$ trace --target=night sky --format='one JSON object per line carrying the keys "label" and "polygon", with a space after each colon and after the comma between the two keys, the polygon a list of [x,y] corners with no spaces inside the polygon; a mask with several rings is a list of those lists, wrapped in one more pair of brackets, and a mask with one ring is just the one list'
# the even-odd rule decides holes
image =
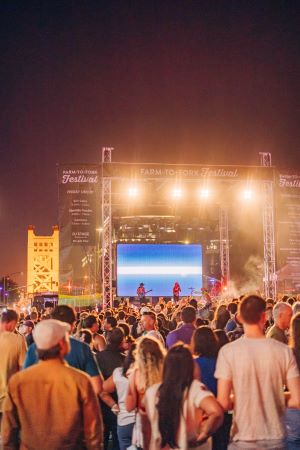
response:
{"label": "night sky", "polygon": [[[0,275],[26,269],[27,226],[34,223],[38,234],[48,234],[57,222],[57,192],[56,163],[99,162],[101,146],[115,147],[114,161],[133,161],[226,164],[259,164],[258,151],[271,151],[275,166],[300,167],[299,47],[300,5],[299,1],[218,1],[214,0],[128,1],[29,1],[1,0],[0,5],[0,33],[1,37],[0,92],[1,99],[0,120],[0,232],[1,244]],[[15,279],[22,285],[22,278]]]}

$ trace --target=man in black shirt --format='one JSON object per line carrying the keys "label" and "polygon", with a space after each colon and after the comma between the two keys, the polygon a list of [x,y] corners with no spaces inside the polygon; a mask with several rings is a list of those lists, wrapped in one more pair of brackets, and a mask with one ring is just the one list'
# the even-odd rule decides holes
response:
{"label": "man in black shirt", "polygon": [[[124,332],[121,328],[115,327],[108,336],[108,344],[104,350],[96,354],[96,358],[104,379],[105,380],[110,377],[115,369],[122,366],[125,358],[123,351]],[[112,433],[113,446],[112,447],[113,450],[119,450],[119,447],[117,433],[117,417],[107,405],[101,400],[101,406],[103,415],[104,429],[104,450],[108,450],[108,443],[110,432]],[[118,401],[116,391],[110,395],[117,402]]]}

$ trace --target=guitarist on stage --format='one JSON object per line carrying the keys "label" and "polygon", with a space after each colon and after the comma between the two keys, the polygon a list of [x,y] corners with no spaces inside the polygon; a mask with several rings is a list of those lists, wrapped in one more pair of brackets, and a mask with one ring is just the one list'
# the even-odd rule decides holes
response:
{"label": "guitarist on stage", "polygon": [[139,287],[137,289],[137,295],[140,302],[141,303],[145,303],[145,296],[146,292],[145,288],[144,283],[140,283]]}

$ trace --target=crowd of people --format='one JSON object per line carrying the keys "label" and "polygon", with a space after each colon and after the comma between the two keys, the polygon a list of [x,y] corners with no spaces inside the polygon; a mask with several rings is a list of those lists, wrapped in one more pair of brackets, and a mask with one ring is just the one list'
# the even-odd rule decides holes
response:
{"label": "crowd of people", "polygon": [[192,298],[182,298],[176,302],[160,299],[155,306],[150,304],[135,305],[124,299],[100,311],[91,308],[77,312],[71,306],[61,305],[41,311],[31,310],[30,314],[17,312],[8,308],[3,311],[0,318],[0,407],[2,446],[4,450],[62,450],[89,449],[136,450],[200,449],[225,450],[251,449],[300,450],[300,302],[292,297],[278,300],[264,299],[256,293],[237,298],[213,301],[207,295],[204,303]]}

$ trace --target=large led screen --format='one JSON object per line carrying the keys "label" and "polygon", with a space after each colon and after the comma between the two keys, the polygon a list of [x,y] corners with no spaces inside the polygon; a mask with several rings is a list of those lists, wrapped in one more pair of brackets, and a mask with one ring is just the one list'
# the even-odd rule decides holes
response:
{"label": "large led screen", "polygon": [[202,285],[202,246],[197,244],[117,244],[117,296],[135,296],[138,287],[140,283],[144,283],[146,291],[152,290],[148,295],[155,296],[171,296],[173,287],[176,281],[180,284],[182,296],[191,294],[190,288],[197,290],[201,289]]}

